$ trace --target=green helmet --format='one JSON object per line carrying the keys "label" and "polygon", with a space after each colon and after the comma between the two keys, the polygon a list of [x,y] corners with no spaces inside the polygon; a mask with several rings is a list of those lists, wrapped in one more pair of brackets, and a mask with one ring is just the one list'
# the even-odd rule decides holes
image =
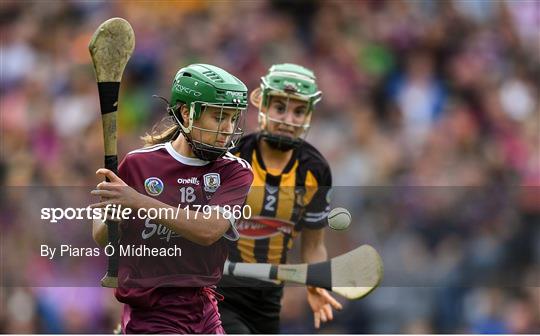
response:
{"label": "green helmet", "polygon": [[308,102],[308,110],[312,111],[315,104],[321,100],[322,94],[318,89],[316,82],[316,78],[312,70],[299,65],[286,63],[273,65],[265,76],[261,78],[262,103],[265,107],[269,102],[269,95],[281,95],[306,101]]}
{"label": "green helmet", "polygon": [[171,109],[179,102],[194,107],[194,118],[197,119],[201,116],[201,105],[205,103],[216,105],[223,105],[229,107],[234,107],[247,108],[247,88],[244,83],[237,78],[221,68],[212,65],[204,64],[194,64],[180,69],[177,73],[172,84],[170,104]]}
{"label": "green helmet", "polygon": [[[276,123],[286,123],[269,117],[268,110],[271,96],[281,96],[290,99],[295,99],[307,102],[308,113],[313,112],[315,105],[322,99],[322,92],[319,91],[313,71],[302,66],[294,64],[286,63],[271,66],[267,74],[261,78],[261,104],[259,112],[259,124],[261,127],[261,135],[269,144],[276,148],[283,150],[288,150],[298,146],[302,142],[300,138],[296,139],[272,134],[265,128],[269,121]],[[300,127],[304,129],[303,135],[305,135],[310,126],[310,115],[304,124],[291,126]],[[261,110],[263,106],[267,108],[266,114]]]}
{"label": "green helmet", "polygon": [[[231,139],[226,146],[215,146],[211,144],[203,143],[201,139],[192,139],[192,128],[199,128],[192,125],[195,120],[199,119],[207,107],[217,107],[222,111],[226,109],[235,109],[241,113],[247,109],[247,88],[243,82],[223,69],[212,65],[204,64],[192,64],[179,70],[176,74],[171,89],[171,97],[168,110],[180,126],[183,133],[190,144],[196,156],[205,160],[214,160],[224,154],[229,149],[235,146],[235,140],[241,136],[242,131],[239,127],[239,123],[235,125]],[[188,125],[184,126],[180,113],[180,108],[184,103],[189,109]],[[215,133],[217,137],[219,130],[198,129],[202,131]]]}

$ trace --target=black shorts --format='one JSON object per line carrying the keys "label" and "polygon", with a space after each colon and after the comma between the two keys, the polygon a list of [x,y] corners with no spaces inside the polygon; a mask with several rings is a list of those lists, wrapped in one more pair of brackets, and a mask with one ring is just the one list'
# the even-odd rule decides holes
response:
{"label": "black shorts", "polygon": [[281,300],[283,293],[283,286],[253,279],[224,276],[219,285],[217,291],[224,296],[223,301],[219,302],[219,312],[221,316],[222,326],[227,334],[278,334],[280,330],[280,320]]}

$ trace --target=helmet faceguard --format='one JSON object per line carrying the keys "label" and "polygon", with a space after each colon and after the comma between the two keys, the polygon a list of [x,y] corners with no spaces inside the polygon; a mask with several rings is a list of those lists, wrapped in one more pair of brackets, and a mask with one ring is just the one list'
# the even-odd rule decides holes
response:
{"label": "helmet faceguard", "polygon": [[[192,148],[195,155],[202,160],[213,161],[217,159],[236,146],[238,141],[243,134],[246,108],[238,104],[235,106],[231,106],[202,103],[200,104],[201,110],[201,116],[205,113],[210,113],[207,109],[214,109],[214,112],[220,121],[216,129],[209,129],[194,125],[193,115],[196,113],[193,104],[190,108],[187,127],[183,125],[182,119],[178,117],[180,113],[173,113],[173,117],[180,126],[181,131]],[[221,131],[223,122],[229,114],[232,116],[232,132]],[[214,136],[207,136],[206,142],[203,138],[205,134],[211,134]],[[220,139],[224,137],[228,139],[224,142]]]}
{"label": "helmet faceguard", "polygon": [[[302,142],[306,135],[310,127],[311,117],[314,107],[321,99],[322,93],[318,90],[314,75],[312,71],[301,66],[293,64],[279,64],[271,67],[267,75],[261,78],[261,92],[262,100],[259,106],[259,124],[261,137],[271,146],[277,149],[285,151],[298,147]],[[293,124],[274,118],[269,115],[270,102],[272,97],[282,97],[286,99],[285,108],[287,111],[291,99],[307,102],[307,115],[303,124]],[[271,133],[268,127],[269,123],[280,124],[301,131],[299,136],[292,137]]]}
{"label": "helmet faceguard", "polygon": [[[179,70],[175,77],[172,88],[171,100],[168,110],[180,126],[180,130],[192,148],[195,155],[202,160],[212,161],[219,158],[236,145],[236,141],[243,135],[243,117],[247,108],[247,88],[241,81],[227,72],[217,67],[203,64],[195,64]],[[214,129],[203,128],[194,124],[195,121],[200,119],[203,114],[210,113],[210,109],[219,120],[218,128]],[[232,124],[232,131],[222,131],[222,124],[226,118],[231,118]],[[189,110],[187,120],[182,119],[181,108],[184,104]],[[216,137],[209,136],[204,134],[212,134]],[[183,124],[187,121],[187,127]]]}

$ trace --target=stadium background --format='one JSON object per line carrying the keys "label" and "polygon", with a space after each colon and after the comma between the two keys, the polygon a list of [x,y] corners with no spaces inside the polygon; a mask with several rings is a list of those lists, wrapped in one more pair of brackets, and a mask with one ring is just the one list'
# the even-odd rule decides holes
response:
{"label": "stadium background", "polygon": [[[381,252],[389,272],[399,264],[407,281],[383,286],[365,300],[350,302],[321,331],[339,333],[540,332],[540,240],[538,194],[524,192],[540,185],[540,112],[538,104],[540,45],[540,2],[532,1],[206,1],[107,2],[103,1],[5,1],[0,2],[1,64],[1,180],[3,186],[92,186],[97,182],[93,172],[102,164],[102,144],[96,87],[87,49],[91,34],[103,20],[118,15],[131,22],[136,34],[136,50],[126,70],[121,91],[120,156],[141,144],[138,138],[165,114],[161,104],[151,99],[152,94],[168,95],[171,80],[178,67],[195,62],[216,64],[239,76],[252,90],[271,63],[295,62],[315,69],[325,98],[317,110],[308,139],[330,160],[336,186],[336,204],[353,209],[354,223],[346,235],[328,231],[327,243],[331,257],[364,242],[374,244]],[[14,287],[3,282],[10,276],[2,271],[0,332],[45,333],[108,333],[119,318],[119,307],[110,290],[97,287]],[[283,301],[282,332],[312,332],[312,318],[301,287],[288,287]],[[23,209],[3,202],[0,208],[3,248],[29,249],[32,242],[25,237]],[[380,198],[397,190],[409,198],[405,208],[401,202],[382,202]],[[490,285],[487,280],[511,275],[511,286]],[[256,110],[249,109],[249,130],[256,127]],[[428,275],[436,286],[420,286],[422,278]],[[471,202],[469,188],[480,192]],[[18,264],[16,260],[2,260],[2,264]],[[32,276],[38,279],[41,275],[37,266]],[[507,194],[530,197],[494,197]],[[434,198],[430,190],[440,190]],[[477,279],[475,287],[467,279]]]}

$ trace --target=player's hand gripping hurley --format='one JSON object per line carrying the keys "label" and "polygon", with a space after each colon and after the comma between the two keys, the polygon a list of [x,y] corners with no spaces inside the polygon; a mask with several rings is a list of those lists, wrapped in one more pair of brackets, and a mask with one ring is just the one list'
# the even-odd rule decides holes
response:
{"label": "player's hand gripping hurley", "polygon": [[[119,86],[125,67],[134,49],[135,39],[133,29],[127,21],[121,18],[112,18],[102,23],[95,32],[89,44],[89,49],[95,71],[98,87],[102,120],[105,152],[105,167],[117,174],[118,159],[117,154],[117,127],[116,123],[117,117]],[[108,236],[108,242],[115,247],[115,254],[108,258],[107,275],[100,281],[103,287],[118,287],[118,243],[119,239],[118,228],[118,222],[107,220]]]}

